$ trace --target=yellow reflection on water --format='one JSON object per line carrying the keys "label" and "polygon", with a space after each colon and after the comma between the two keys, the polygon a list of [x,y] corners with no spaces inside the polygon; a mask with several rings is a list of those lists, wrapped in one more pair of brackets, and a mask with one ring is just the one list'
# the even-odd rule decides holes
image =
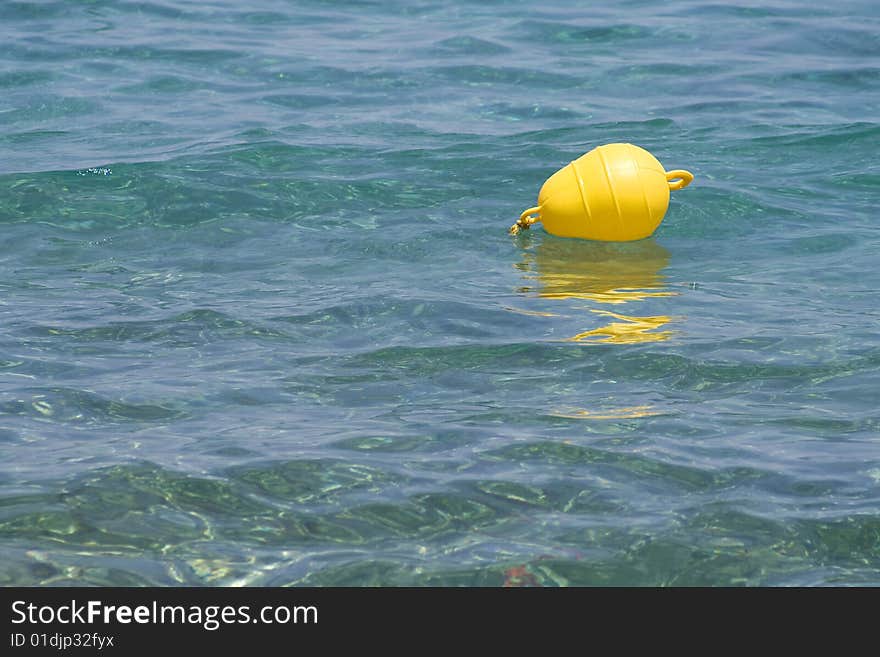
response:
{"label": "yellow reflection on water", "polygon": [[535,291],[541,298],[562,299],[583,299],[605,304],[622,304],[654,297],[666,297],[678,294],[665,288],[665,277],[660,273],[669,264],[670,256],[669,251],[651,239],[630,243],[609,243],[547,237],[527,254],[528,268],[537,275],[538,286]]}
{"label": "yellow reflection on water", "polygon": [[[628,243],[610,243],[558,238],[546,236],[540,241],[525,241],[523,259],[518,265],[529,285],[518,289],[528,297],[555,300],[537,310],[509,307],[510,311],[546,318],[567,317],[569,322],[573,312],[590,311],[582,316],[590,318],[589,325],[596,325],[595,318],[601,318],[600,326],[586,329],[564,340],[568,342],[620,345],[663,342],[668,340],[676,333],[668,326],[678,318],[666,315],[643,315],[638,312],[641,302],[652,299],[677,296],[678,292],[669,289],[663,270],[669,265],[670,252],[651,239]],[[666,412],[648,404],[615,408],[563,408],[550,411],[552,416],[582,420],[622,420],[655,416]]]}
{"label": "yellow reflection on water", "polygon": [[600,411],[590,411],[583,409],[576,409],[569,411],[552,411],[550,414],[554,416],[573,419],[605,420],[639,418],[660,415],[661,411],[653,410],[653,407],[649,405],[639,405],[641,406],[624,407],[617,409],[608,409]]}
{"label": "yellow reflection on water", "polygon": [[[537,285],[521,288],[521,292],[534,292],[539,298],[588,300],[596,303],[621,305],[651,298],[676,296],[678,293],[668,289],[662,270],[669,264],[670,256],[669,251],[651,239],[628,243],[609,243],[547,237],[524,255],[524,261],[519,265]],[[667,315],[643,316],[591,309],[592,313],[614,320],[602,326],[581,332],[566,341],[623,344],[659,342],[670,339],[675,331],[662,329],[674,319]]]}
{"label": "yellow reflection on water", "polygon": [[568,339],[568,341],[581,342],[599,342],[625,344],[666,341],[675,333],[671,330],[655,331],[671,321],[671,317],[663,315],[642,317],[630,316],[599,310],[592,310],[591,312],[615,318],[622,321],[613,322],[601,327],[580,333]]}

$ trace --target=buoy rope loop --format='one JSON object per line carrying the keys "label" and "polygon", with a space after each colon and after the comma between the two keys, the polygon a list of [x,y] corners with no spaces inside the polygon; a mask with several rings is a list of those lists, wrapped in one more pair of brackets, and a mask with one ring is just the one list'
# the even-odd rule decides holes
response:
{"label": "buoy rope loop", "polygon": [[[535,223],[540,222],[540,216],[539,213],[542,206],[537,206],[528,209],[522,213],[520,217],[514,225],[509,230],[510,235],[517,235],[522,230],[527,230]],[[529,215],[538,214],[539,216],[535,217]]]}

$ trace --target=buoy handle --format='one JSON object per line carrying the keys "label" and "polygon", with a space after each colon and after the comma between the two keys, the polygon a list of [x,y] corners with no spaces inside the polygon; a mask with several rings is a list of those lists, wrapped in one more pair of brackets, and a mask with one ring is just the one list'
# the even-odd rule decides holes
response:
{"label": "buoy handle", "polygon": [[666,172],[666,177],[670,190],[679,190],[689,185],[694,180],[694,175],[688,171],[684,170],[674,170]]}
{"label": "buoy handle", "polygon": [[[535,206],[524,211],[521,215],[519,220],[508,230],[511,235],[516,235],[522,230],[528,230],[531,226],[533,224],[540,221],[540,211],[543,206]],[[538,217],[532,217],[533,214],[538,214]]]}

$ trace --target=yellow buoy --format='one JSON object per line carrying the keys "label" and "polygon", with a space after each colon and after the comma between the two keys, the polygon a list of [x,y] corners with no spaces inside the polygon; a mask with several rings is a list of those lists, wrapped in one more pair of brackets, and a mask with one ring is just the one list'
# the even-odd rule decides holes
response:
{"label": "yellow buoy", "polygon": [[510,231],[513,235],[539,221],[549,233],[559,236],[604,241],[629,241],[643,239],[654,233],[667,211],[670,191],[684,188],[694,179],[693,173],[683,170],[665,171],[659,161],[647,151],[632,144],[615,143],[598,147],[573,161],[552,175],[544,184],[539,192],[538,205],[525,211]]}

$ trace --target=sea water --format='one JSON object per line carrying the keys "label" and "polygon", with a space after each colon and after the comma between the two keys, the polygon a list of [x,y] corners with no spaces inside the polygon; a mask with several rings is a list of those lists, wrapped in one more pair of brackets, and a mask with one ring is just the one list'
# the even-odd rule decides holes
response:
{"label": "sea water", "polygon": [[[871,0],[811,4],[792,0],[571,2],[191,0],[0,2],[0,585],[880,585],[880,237],[877,208],[880,191],[880,6]],[[553,238],[538,227],[516,238],[506,232],[551,173],[593,147],[609,142],[635,142],[670,168],[687,168],[697,179],[673,197],[666,219],[652,239],[626,245]]]}

